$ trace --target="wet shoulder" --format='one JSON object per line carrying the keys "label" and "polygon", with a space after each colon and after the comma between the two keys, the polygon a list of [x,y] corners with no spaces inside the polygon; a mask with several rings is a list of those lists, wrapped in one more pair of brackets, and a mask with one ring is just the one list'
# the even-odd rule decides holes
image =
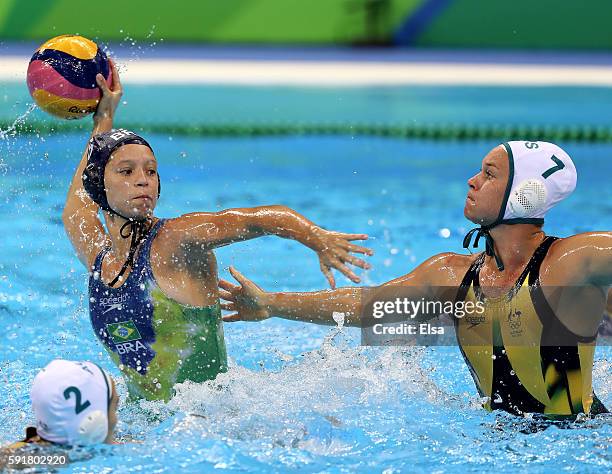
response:
{"label": "wet shoulder", "polygon": [[543,285],[559,286],[583,283],[589,277],[589,267],[595,252],[606,244],[612,247],[612,234],[608,232],[587,232],[559,239],[552,243],[541,265],[539,276]]}
{"label": "wet shoulder", "polygon": [[174,218],[166,219],[163,226],[158,233],[165,234],[170,238],[184,240],[194,240],[196,234],[202,234],[203,231],[208,229],[212,232],[216,231],[216,226],[212,221],[208,222],[205,216],[210,215],[207,213],[188,213]]}
{"label": "wet shoulder", "polygon": [[207,227],[207,223],[200,219],[196,220],[191,217],[196,214],[187,214],[174,218],[166,219],[163,225],[158,231],[153,244],[153,248],[159,252],[174,252],[175,248],[193,243],[197,240],[196,235],[202,232],[203,228]]}
{"label": "wet shoulder", "polygon": [[[193,230],[193,222],[186,221],[184,215],[180,217],[166,220],[158,232],[151,247],[150,261],[156,275],[161,276],[171,274],[187,274],[197,280],[208,280],[212,274],[216,274],[216,262],[213,251],[199,242],[192,236]],[[212,282],[215,286],[217,282]]]}
{"label": "wet shoulder", "polygon": [[151,250],[151,258],[154,259],[160,258],[167,263],[176,262],[177,258],[182,254],[181,249],[189,240],[189,226],[183,221],[182,216],[177,218],[167,219],[157,233],[152,243]]}
{"label": "wet shoulder", "polygon": [[455,286],[459,285],[474,262],[479,258],[481,254],[461,254],[450,252],[445,252],[431,257],[427,262],[429,265],[429,273],[431,277],[432,284],[442,286]]}
{"label": "wet shoulder", "polygon": [[465,255],[449,252],[445,252],[433,256],[424,261],[408,274],[391,281],[387,284],[412,285],[421,285],[445,287],[457,286],[460,285],[466,273],[479,255]]}

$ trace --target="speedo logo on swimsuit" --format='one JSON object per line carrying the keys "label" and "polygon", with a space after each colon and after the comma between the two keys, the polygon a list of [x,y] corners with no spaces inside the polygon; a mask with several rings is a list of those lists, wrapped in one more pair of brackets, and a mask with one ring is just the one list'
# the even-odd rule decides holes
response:
{"label": "speedo logo on swimsuit", "polygon": [[104,314],[113,310],[122,310],[123,304],[127,302],[128,297],[127,293],[118,297],[113,297],[101,298],[98,303],[106,309],[101,313]]}
{"label": "speedo logo on swimsuit", "polygon": [[477,316],[471,315],[469,316],[465,316],[465,320],[471,325],[467,329],[471,329],[480,324],[485,322],[486,319],[485,316]]}
{"label": "speedo logo on swimsuit", "polygon": [[118,353],[121,354],[125,354],[131,352],[136,352],[140,349],[146,349],[146,346],[140,341],[141,335],[133,321],[129,320],[123,322],[108,324],[106,326],[107,331],[114,343]]}

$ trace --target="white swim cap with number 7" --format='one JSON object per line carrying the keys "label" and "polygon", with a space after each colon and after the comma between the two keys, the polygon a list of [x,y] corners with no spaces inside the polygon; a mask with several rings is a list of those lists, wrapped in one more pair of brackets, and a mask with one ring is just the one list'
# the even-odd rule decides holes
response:
{"label": "white swim cap with number 7", "polygon": [[53,361],[40,371],[34,379],[31,390],[31,397],[33,408],[37,421],[37,433],[44,439],[55,443],[77,445],[86,445],[104,442],[108,433],[108,412],[112,393],[110,377],[98,366],[90,362],[77,362],[58,359]]}
{"label": "white swim cap with number 7", "polygon": [[503,144],[508,154],[510,167],[509,172],[509,180],[506,191],[505,206],[500,210],[504,213],[499,220],[503,223],[519,223],[523,220],[532,221],[543,219],[548,211],[556,204],[567,197],[574,191],[577,181],[577,172],[573,162],[567,153],[557,145],[547,142],[511,141]]}

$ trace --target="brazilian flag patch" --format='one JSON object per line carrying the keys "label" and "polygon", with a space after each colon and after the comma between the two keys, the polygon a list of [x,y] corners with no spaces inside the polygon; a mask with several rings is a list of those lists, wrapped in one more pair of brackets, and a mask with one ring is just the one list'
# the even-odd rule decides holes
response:
{"label": "brazilian flag patch", "polygon": [[106,327],[108,333],[111,337],[114,343],[122,343],[137,340],[142,338],[137,328],[131,319],[130,321],[121,322],[117,323],[107,324]]}

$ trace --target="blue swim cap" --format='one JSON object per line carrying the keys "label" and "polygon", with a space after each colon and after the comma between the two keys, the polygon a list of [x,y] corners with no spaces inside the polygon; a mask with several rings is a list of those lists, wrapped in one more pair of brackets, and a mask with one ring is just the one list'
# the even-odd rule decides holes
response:
{"label": "blue swim cap", "polygon": [[[145,145],[152,151],[154,150],[145,139],[133,132],[123,129],[113,129],[113,130],[96,135],[91,138],[89,142],[87,162],[82,178],[84,188],[93,201],[100,206],[103,210],[117,214],[117,212],[110,208],[107,198],[104,182],[104,170],[113,152],[121,146],[129,144],[136,144]],[[158,174],[158,198],[161,190],[160,180]]]}

